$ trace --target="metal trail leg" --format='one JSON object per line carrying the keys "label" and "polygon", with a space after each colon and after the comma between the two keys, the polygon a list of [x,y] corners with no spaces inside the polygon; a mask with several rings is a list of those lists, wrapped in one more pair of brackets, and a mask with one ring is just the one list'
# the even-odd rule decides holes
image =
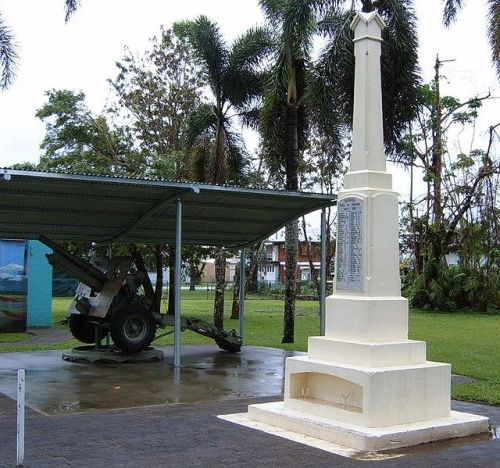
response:
{"label": "metal trail leg", "polygon": [[181,293],[181,263],[182,235],[182,203],[180,198],[177,201],[176,226],[176,238],[175,261],[175,283],[174,288],[175,292],[174,315],[174,367],[180,367],[180,350],[181,328],[181,317],[180,313]]}

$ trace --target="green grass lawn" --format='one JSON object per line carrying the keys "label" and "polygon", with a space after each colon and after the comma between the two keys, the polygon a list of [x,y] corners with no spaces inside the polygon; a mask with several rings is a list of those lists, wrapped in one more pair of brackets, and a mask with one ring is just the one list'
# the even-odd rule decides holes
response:
{"label": "green grass lawn", "polygon": [[0,343],[8,343],[21,341],[30,339],[33,336],[28,333],[22,332],[18,333],[4,333],[0,334]]}
{"label": "green grass lawn", "polygon": [[[500,406],[500,316],[453,313],[432,313],[413,310],[410,314],[410,339],[427,341],[427,360],[452,363],[452,373],[473,377],[476,381],[470,384],[455,385],[452,389],[452,397],[461,400],[484,402]],[[245,302],[245,344],[281,348],[290,350],[307,351],[307,336],[319,335],[318,301],[297,301],[296,311],[295,344],[281,344],[283,321],[283,302],[250,295]],[[192,316],[211,321],[213,304],[213,291],[200,290],[195,292],[183,291],[181,308],[184,316]],[[65,349],[79,344],[75,339],[64,342],[48,345],[19,345],[15,343],[1,347],[0,352],[11,351],[51,349]],[[53,321],[55,327],[65,327],[56,322],[66,318],[70,298],[53,298]],[[210,344],[214,341],[186,330],[182,335],[182,344]],[[225,304],[225,316],[230,317],[232,292],[227,292]],[[173,343],[173,334],[156,340],[157,345],[168,345]],[[238,320],[225,319],[225,329],[239,328]],[[0,342],[15,341],[11,338],[6,340],[4,335],[0,334]],[[159,330],[158,335],[164,332]]]}

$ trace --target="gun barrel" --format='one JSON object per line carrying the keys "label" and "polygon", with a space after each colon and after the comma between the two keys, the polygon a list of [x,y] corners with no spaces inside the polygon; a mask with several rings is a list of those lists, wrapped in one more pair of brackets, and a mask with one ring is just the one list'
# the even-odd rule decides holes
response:
{"label": "gun barrel", "polygon": [[105,273],[95,267],[91,264],[73,255],[56,243],[45,236],[41,235],[38,240],[53,250],[54,254],[47,254],[46,256],[49,262],[53,266],[57,266],[71,275],[75,277],[81,282],[85,284],[95,291],[100,292],[107,280]]}

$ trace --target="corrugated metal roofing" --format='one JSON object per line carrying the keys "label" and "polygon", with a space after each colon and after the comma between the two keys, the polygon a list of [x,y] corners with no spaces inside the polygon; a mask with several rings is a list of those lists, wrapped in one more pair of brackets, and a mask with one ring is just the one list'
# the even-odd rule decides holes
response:
{"label": "corrugated metal roofing", "polygon": [[183,244],[199,244],[231,247],[245,245],[266,237],[297,217],[333,204],[337,197],[331,195],[250,189],[194,183],[24,171],[7,169],[0,172],[0,238],[36,239],[41,233],[54,240],[94,241],[98,243],[109,243],[115,241],[150,244],[175,242],[176,200],[181,198],[183,211],[182,238]]}

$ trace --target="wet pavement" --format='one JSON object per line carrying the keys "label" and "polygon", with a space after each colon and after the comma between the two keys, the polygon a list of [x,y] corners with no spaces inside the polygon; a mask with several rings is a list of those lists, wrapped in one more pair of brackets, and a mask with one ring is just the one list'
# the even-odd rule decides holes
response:
{"label": "wet pavement", "polygon": [[[217,415],[245,412],[248,404],[280,400],[282,396],[284,359],[292,354],[278,349],[244,347],[241,354],[228,354],[213,346],[182,346],[182,367],[177,374],[172,367],[172,348],[164,347],[165,361],[142,364],[92,365],[66,362],[61,359],[61,351],[0,354],[0,467],[14,466],[16,450],[16,407],[14,399],[1,394],[14,395],[17,368],[26,367],[27,397],[25,467],[188,467],[192,466],[217,467],[224,465],[248,467],[313,467],[317,466],[356,467],[371,465],[394,467],[500,467],[500,439],[471,438],[426,445],[401,452],[382,460],[380,454],[366,456],[364,460],[347,458],[218,419]],[[453,409],[488,416],[494,426],[500,427],[500,408],[462,402],[452,402]]]}
{"label": "wet pavement", "polygon": [[61,359],[62,351],[0,354],[0,392],[12,397],[16,395],[17,368],[26,368],[26,402],[29,407],[49,415],[96,409],[113,409],[176,403],[188,403],[268,396],[282,394],[285,358],[295,353],[271,348],[244,347],[241,353],[227,353],[212,345],[182,347],[182,367],[175,372],[173,365],[172,347],[160,347],[164,354],[164,359],[160,362],[112,364],[87,364],[66,362]]}

